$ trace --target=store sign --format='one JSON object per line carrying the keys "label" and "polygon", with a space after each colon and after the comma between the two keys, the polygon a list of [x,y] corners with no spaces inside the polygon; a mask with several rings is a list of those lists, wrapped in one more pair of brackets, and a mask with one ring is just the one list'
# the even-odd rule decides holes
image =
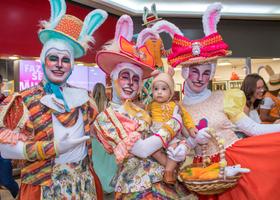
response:
{"label": "store sign", "polygon": [[[103,83],[105,86],[105,73],[100,69],[95,67],[79,66],[75,66],[74,69],[67,82],[71,85],[78,87],[83,88],[87,90],[92,91],[92,90],[94,86],[97,82]],[[43,76],[43,70],[40,62],[33,60],[20,60],[20,72],[19,76],[20,84],[20,91],[38,84],[42,80]]]}
{"label": "store sign", "polygon": [[43,71],[40,62],[32,60],[20,60],[20,74],[19,79],[20,83],[19,87],[20,91],[33,86],[36,85],[38,85],[41,80],[42,80],[43,76]]}

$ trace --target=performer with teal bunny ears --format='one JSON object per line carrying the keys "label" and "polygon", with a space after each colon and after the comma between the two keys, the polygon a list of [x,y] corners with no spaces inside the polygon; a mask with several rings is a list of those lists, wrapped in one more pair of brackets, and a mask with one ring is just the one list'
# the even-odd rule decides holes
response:
{"label": "performer with teal bunny ears", "polygon": [[30,199],[34,200],[41,199],[102,199],[103,194],[100,183],[92,167],[92,155],[90,136],[90,126],[98,112],[91,102],[86,90],[73,87],[66,83],[74,68],[74,59],[84,56],[89,46],[89,42],[93,41],[92,34],[103,24],[107,17],[107,12],[97,9],[87,15],[84,22],[74,16],[66,14],[66,4],[64,0],[50,0],[51,10],[51,20],[41,22],[42,27],[39,31],[39,38],[43,45],[40,57],[44,73],[44,78],[40,84],[10,96],[6,98],[0,107],[0,148],[1,156],[5,158],[26,160],[25,165],[21,171],[21,183],[19,199]]}

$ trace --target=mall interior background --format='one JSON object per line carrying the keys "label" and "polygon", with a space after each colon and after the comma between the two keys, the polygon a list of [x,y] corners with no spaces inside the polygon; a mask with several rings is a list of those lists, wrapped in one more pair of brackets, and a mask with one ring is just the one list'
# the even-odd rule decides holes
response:
{"label": "mall interior background", "polygon": [[[6,94],[24,89],[38,83],[42,77],[42,71],[39,59],[41,45],[37,37],[38,21],[49,17],[49,5],[47,0],[41,1],[28,0],[24,1],[18,0],[12,0],[8,2],[1,1],[0,6],[1,10],[0,15],[0,21],[4,30],[0,31],[0,73],[3,75],[5,83],[2,89]],[[218,30],[228,44],[233,53],[231,57],[219,59],[216,74],[212,84],[212,90],[223,90],[231,88],[239,87],[244,77],[249,73],[259,73],[267,81],[268,75],[262,66],[267,65],[271,66],[275,73],[280,73],[280,41],[279,37],[280,29],[280,20],[260,20],[228,19],[222,17],[218,26]],[[95,64],[95,52],[100,49],[105,42],[113,38],[114,32],[113,28],[118,18],[118,15],[110,14],[108,19],[100,29],[94,35],[96,42],[94,48],[89,51],[86,57],[76,63],[75,69],[68,82],[91,91],[97,81],[108,85],[110,81],[106,78],[104,73]],[[164,17],[163,18],[175,24],[182,30],[185,35],[191,39],[195,39],[203,37],[201,18]],[[71,1],[67,1],[67,13],[74,14],[83,19],[85,15],[93,9],[93,8]],[[180,68],[175,69],[176,90],[180,93],[182,89],[183,79],[180,74]],[[141,16],[134,16],[134,33],[138,33],[142,28],[142,20]],[[171,38],[165,34],[161,34],[166,49],[170,48]],[[231,80],[233,71],[238,75],[238,80]],[[166,60],[164,60],[165,65],[167,66]]]}

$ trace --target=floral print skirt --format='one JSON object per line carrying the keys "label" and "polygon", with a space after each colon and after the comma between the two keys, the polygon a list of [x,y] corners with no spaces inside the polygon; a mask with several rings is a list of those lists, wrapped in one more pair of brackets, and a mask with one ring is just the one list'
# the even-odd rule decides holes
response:
{"label": "floral print skirt", "polygon": [[127,193],[122,193],[116,192],[115,195],[115,200],[197,200],[197,197],[193,195],[187,190],[185,188],[182,184],[177,183],[175,186],[171,185],[168,185],[162,182],[157,183],[153,184],[151,188],[144,191],[139,192]]}
{"label": "floral print skirt", "polygon": [[41,200],[62,200],[66,199],[77,200],[93,200],[97,199],[93,174],[91,172],[89,168],[89,162],[87,158],[81,161],[76,163],[64,164],[56,164],[53,169],[52,179],[54,184],[50,187],[44,186],[42,188],[42,193]]}

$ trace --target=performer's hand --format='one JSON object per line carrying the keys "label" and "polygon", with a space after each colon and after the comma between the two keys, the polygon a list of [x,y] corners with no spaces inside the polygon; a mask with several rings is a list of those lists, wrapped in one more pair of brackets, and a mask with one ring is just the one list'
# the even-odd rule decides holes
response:
{"label": "performer's hand", "polygon": [[176,105],[173,112],[172,118],[176,119],[181,125],[182,123],[182,118],[180,113],[179,112],[179,107]]}
{"label": "performer's hand", "polygon": [[179,144],[177,147],[173,148],[174,147],[169,147],[167,150],[168,157],[173,160],[179,162],[180,162],[184,161],[188,152],[188,149],[185,144]]}
{"label": "performer's hand", "polygon": [[189,135],[193,138],[195,138],[198,132],[198,129],[194,127],[195,128],[190,128],[189,131]]}
{"label": "performer's hand", "polygon": [[199,130],[195,138],[196,143],[201,144],[207,144],[210,138],[211,138],[211,134],[210,136],[209,131],[210,131],[209,128],[204,128],[200,130]]}
{"label": "performer's hand", "polygon": [[241,167],[240,163],[239,165],[230,166],[226,166],[225,169],[225,174],[227,177],[231,177],[241,173],[249,173],[250,171],[250,169],[246,168],[241,168]]}
{"label": "performer's hand", "polygon": [[62,137],[59,141],[56,141],[56,147],[59,154],[63,154],[74,148],[78,146],[90,138],[89,136],[83,136],[79,138],[70,138],[69,134],[67,133],[66,135]]}
{"label": "performer's hand", "polygon": [[198,133],[197,133],[195,138],[189,137],[188,137],[186,141],[187,141],[187,145],[192,148],[194,148],[198,145],[196,144],[207,144],[209,140],[212,137],[209,134],[209,128],[204,128],[200,130],[199,129]]}

